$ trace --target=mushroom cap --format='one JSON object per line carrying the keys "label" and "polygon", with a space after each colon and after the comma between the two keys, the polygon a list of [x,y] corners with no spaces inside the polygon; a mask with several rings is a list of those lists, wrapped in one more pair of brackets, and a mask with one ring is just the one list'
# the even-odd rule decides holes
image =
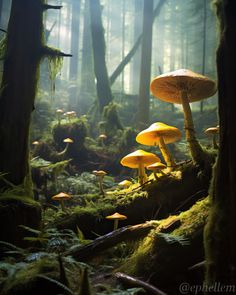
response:
{"label": "mushroom cap", "polygon": [[100,134],[99,137],[101,139],[107,139],[107,135],[103,134]]}
{"label": "mushroom cap", "polygon": [[32,145],[39,145],[39,141],[34,141],[33,140]]}
{"label": "mushroom cap", "polygon": [[204,99],[209,97],[213,95],[217,90],[216,83],[208,77],[198,74],[186,69],[181,69],[161,75],[154,78],[151,83],[150,88],[153,95],[161,100],[172,103],[181,104],[181,91],[183,90],[187,91],[188,98],[190,103]]}
{"label": "mushroom cap", "polygon": [[61,109],[57,109],[56,112],[56,113],[61,114],[65,112]]}
{"label": "mushroom cap", "polygon": [[157,171],[159,171],[166,168],[167,166],[164,164],[160,162],[157,162],[148,166],[147,167],[148,170]]}
{"label": "mushroom cap", "polygon": [[180,139],[182,135],[181,136],[181,132],[178,128],[171,126],[165,124],[160,122],[156,122],[146,129],[142,131],[137,135],[136,140],[139,143],[152,146],[154,145],[158,145],[161,137],[163,138],[166,144],[174,142]]}
{"label": "mushroom cap", "polygon": [[219,133],[219,127],[215,126],[217,127],[213,127],[207,128],[204,132],[207,134],[215,134]]}
{"label": "mushroom cap", "polygon": [[128,180],[124,180],[118,183],[119,186],[123,186],[126,187],[131,185],[132,183],[132,182]]}
{"label": "mushroom cap", "polygon": [[123,166],[126,166],[130,168],[138,168],[140,163],[142,163],[144,166],[145,167],[156,162],[160,162],[160,158],[155,155],[156,154],[151,153],[141,150],[136,150],[136,151],[129,154],[122,158],[120,162]]}
{"label": "mushroom cap", "polygon": [[53,196],[52,199],[55,200],[59,201],[64,200],[70,199],[72,197],[70,195],[64,192],[60,192],[59,194]]}
{"label": "mushroom cap", "polygon": [[121,214],[117,212],[113,214],[105,217],[107,218],[105,219],[109,219],[112,220],[110,219],[117,220],[123,220],[127,219],[127,216]]}
{"label": "mushroom cap", "polygon": [[99,171],[95,170],[94,169],[93,174],[97,176],[102,176],[102,177],[106,175],[108,174],[106,172],[102,170],[97,170]]}
{"label": "mushroom cap", "polygon": [[69,138],[65,138],[63,141],[63,142],[68,143],[73,143],[74,141],[73,140]]}

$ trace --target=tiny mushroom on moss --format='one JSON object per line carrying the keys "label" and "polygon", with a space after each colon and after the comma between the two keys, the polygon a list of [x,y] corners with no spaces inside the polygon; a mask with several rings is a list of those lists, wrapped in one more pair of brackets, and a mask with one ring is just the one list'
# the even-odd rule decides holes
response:
{"label": "tiny mushroom on moss", "polygon": [[156,146],[158,145],[165,161],[166,162],[168,167],[173,167],[175,166],[175,162],[166,145],[167,144],[172,143],[178,141],[181,137],[181,131],[177,128],[160,122],[156,122],[146,129],[142,131],[137,135],[136,140],[137,142],[145,145]]}
{"label": "tiny mushroom on moss", "polygon": [[106,145],[105,144],[105,140],[107,139],[107,135],[105,134],[101,134],[98,136],[100,143],[101,141],[102,146]]}
{"label": "tiny mushroom on moss", "polygon": [[62,211],[65,212],[66,210],[65,211],[65,206],[64,201],[70,199],[71,199],[71,195],[68,194],[64,192],[60,192],[59,194],[53,196],[52,199],[56,201],[59,201],[60,202]]}
{"label": "tiny mushroom on moss", "polygon": [[137,168],[138,170],[138,177],[140,185],[144,184],[148,179],[146,174],[145,171],[145,167],[156,162],[160,161],[159,156],[158,158],[155,154],[151,153],[141,150],[137,150],[129,154],[122,158],[120,162],[122,164],[120,165],[126,166],[130,168]]}
{"label": "tiny mushroom on moss", "polygon": [[163,171],[167,166],[164,164],[160,162],[157,162],[155,163],[148,166],[147,165],[147,169],[153,171],[154,176],[157,181],[158,178],[157,173],[159,172],[164,175],[165,173]]}
{"label": "tiny mushroom on moss", "polygon": [[195,132],[190,103],[198,101],[209,97],[215,94],[217,90],[216,83],[212,80],[205,76],[198,74],[186,69],[180,69],[175,71],[163,74],[154,78],[151,83],[150,88],[153,95],[158,98],[169,103],[182,104],[184,115],[184,121],[186,137],[187,142],[188,142],[192,158],[194,162],[198,163],[202,162],[203,151],[196,137]]}
{"label": "tiny mushroom on moss", "polygon": [[118,228],[118,224],[119,220],[126,220],[127,218],[127,216],[121,214],[117,212],[113,214],[105,217],[107,218],[105,219],[114,220],[114,225],[113,230],[116,230]]}
{"label": "tiny mushroom on moss", "polygon": [[118,186],[125,188],[128,188],[131,184],[132,186],[132,182],[128,180],[124,180],[120,182],[119,181]]}
{"label": "tiny mushroom on moss", "polygon": [[70,138],[66,138],[62,141],[65,143],[66,143],[66,145],[63,151],[60,152],[56,155],[60,156],[64,156],[66,153],[69,147],[69,145],[73,143],[74,141]]}
{"label": "tiny mushroom on moss", "polygon": [[57,109],[56,111],[58,122],[59,125],[61,122],[62,114],[65,112],[61,109]]}
{"label": "tiny mushroom on moss", "polygon": [[105,195],[105,193],[103,187],[103,179],[106,174],[107,176],[107,173],[105,171],[101,170],[94,170],[93,172],[94,176],[95,174],[98,180],[100,191],[100,192],[104,197]]}
{"label": "tiny mushroom on moss", "polygon": [[214,149],[218,149],[218,145],[216,141],[216,136],[219,132],[219,126],[215,126],[217,127],[212,127],[208,128],[205,130],[205,134],[213,136],[212,137],[212,144]]}

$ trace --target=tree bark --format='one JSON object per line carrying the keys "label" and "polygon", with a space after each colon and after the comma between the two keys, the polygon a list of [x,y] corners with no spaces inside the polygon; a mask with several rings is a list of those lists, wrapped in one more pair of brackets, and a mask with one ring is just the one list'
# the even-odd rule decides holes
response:
{"label": "tree bark", "polygon": [[0,99],[0,136],[1,140],[0,149],[0,171],[6,173],[5,177],[14,184],[21,184],[29,171],[28,164],[28,142],[30,119],[31,113],[34,107],[34,101],[37,85],[39,64],[42,56],[42,46],[43,20],[42,1],[23,0],[19,2],[18,0],[12,0],[11,14],[8,27],[7,42],[7,48],[6,57],[4,61],[4,65],[2,83],[2,91]]}
{"label": "tree bark", "polygon": [[102,22],[101,13],[101,6],[99,0],[90,0],[90,13],[91,23],[92,43],[93,51],[94,65],[94,69],[96,80],[97,95],[99,104],[100,113],[102,113],[104,107],[109,104],[112,100],[112,95],[108,76],[106,64],[105,59],[105,42]]}
{"label": "tree bark", "polygon": [[[235,77],[234,72],[236,65],[236,58],[235,54],[236,46],[236,36],[235,32],[236,22],[235,16],[236,10],[236,1],[221,0],[216,2],[217,12],[221,25],[220,30],[221,35],[219,47],[217,53],[217,63],[218,79],[219,101],[220,137],[220,147],[217,164],[214,173],[211,192],[212,206],[209,221],[205,230],[206,265],[207,269],[206,278],[206,283],[211,284],[219,281],[221,285],[236,285],[236,254],[235,250],[236,246],[236,197],[236,175],[235,146],[236,130],[234,127],[234,122],[236,115],[235,86]],[[218,292],[211,292],[208,294],[215,294]]]}
{"label": "tree bark", "polygon": [[[34,103],[37,87],[39,72],[39,65],[41,60],[46,54],[54,57],[61,56],[66,56],[63,52],[56,51],[44,46],[43,41],[43,10],[45,9],[43,0],[21,0],[23,1],[13,0],[11,10],[8,28],[6,51],[3,68],[3,74],[1,86],[2,90],[0,98],[0,171],[5,174],[5,179],[16,185],[22,184],[29,173],[29,164],[28,159],[29,155],[28,148],[29,130],[31,114],[34,108]],[[0,181],[0,188],[6,186],[6,182]]]}

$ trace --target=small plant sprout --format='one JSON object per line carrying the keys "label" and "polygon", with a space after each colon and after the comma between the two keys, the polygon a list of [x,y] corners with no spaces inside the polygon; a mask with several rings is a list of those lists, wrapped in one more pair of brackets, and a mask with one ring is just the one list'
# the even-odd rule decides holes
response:
{"label": "small plant sprout", "polygon": [[106,219],[112,220],[114,221],[114,225],[113,230],[119,229],[118,228],[119,219],[120,220],[126,220],[127,218],[127,216],[121,214],[116,212],[117,213],[115,213],[112,215],[106,216]]}
{"label": "small plant sprout", "polygon": [[174,159],[169,150],[167,147],[167,144],[172,143],[177,141],[182,137],[181,132],[178,128],[159,122],[155,122],[157,123],[154,123],[148,128],[142,131],[137,135],[136,140],[137,142],[145,145],[154,146],[159,146],[159,148],[166,163],[168,167],[174,167],[175,163]]}
{"label": "small plant sprout", "polygon": [[147,169],[153,171],[154,176],[157,181],[158,179],[157,172],[158,174],[158,172],[162,174],[162,175],[166,175],[165,174],[163,171],[165,168],[166,170],[166,165],[160,162],[157,162],[151,165],[147,166]]}
{"label": "small plant sprout", "polygon": [[58,123],[60,125],[62,118],[62,116],[64,112],[62,109],[57,109],[56,112]]}
{"label": "small plant sprout", "polygon": [[151,153],[141,150],[136,150],[136,151],[129,154],[122,158],[120,162],[122,164],[120,165],[126,166],[130,168],[134,168],[138,169],[138,181],[140,185],[143,185],[148,179],[148,178],[145,172],[145,167],[146,167],[156,162],[160,162],[160,159],[155,154]]}
{"label": "small plant sprout", "polygon": [[204,131],[205,133],[206,134],[212,136],[212,145],[214,149],[218,149],[219,148],[217,143],[216,141],[216,137],[219,132],[219,126],[215,126],[217,127],[212,127],[208,128]]}
{"label": "small plant sprout", "polygon": [[107,173],[105,171],[101,170],[95,170],[94,169],[93,174],[96,176],[98,180],[100,191],[100,193],[104,196],[105,196],[105,192],[103,186],[103,179],[106,174],[107,176]]}
{"label": "small plant sprout", "polygon": [[52,200],[59,201],[61,206],[62,211],[65,212],[66,212],[64,200],[65,201],[72,198],[71,197],[69,194],[68,194],[64,192],[60,192],[59,194],[53,196],[52,199]]}

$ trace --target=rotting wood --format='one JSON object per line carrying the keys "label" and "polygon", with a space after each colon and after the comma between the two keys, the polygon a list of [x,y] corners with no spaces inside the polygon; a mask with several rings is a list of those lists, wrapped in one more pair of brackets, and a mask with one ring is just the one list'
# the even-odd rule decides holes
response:
{"label": "rotting wood", "polygon": [[128,226],[118,229],[100,237],[89,243],[85,245],[81,246],[81,245],[73,247],[64,253],[65,256],[70,255],[79,260],[79,261],[83,261],[93,256],[96,256],[98,253],[116,245],[117,244],[124,241],[133,240],[140,238],[148,234],[149,231],[158,225],[154,222],[150,221],[148,222],[132,226]]}

